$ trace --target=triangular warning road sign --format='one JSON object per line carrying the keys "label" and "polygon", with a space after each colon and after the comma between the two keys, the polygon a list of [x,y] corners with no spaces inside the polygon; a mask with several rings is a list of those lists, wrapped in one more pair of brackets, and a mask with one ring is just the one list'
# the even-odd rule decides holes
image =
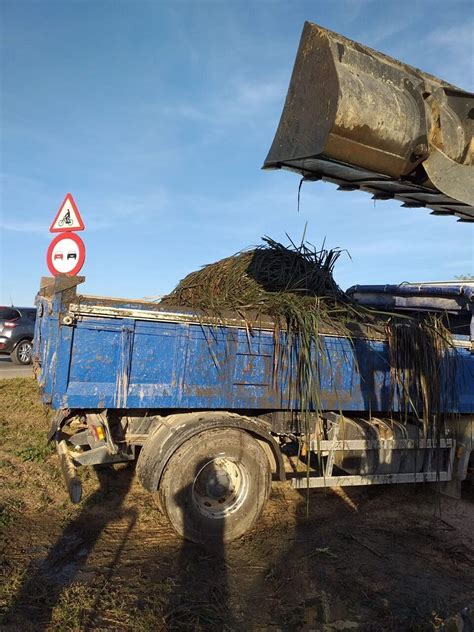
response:
{"label": "triangular warning road sign", "polygon": [[50,232],[55,233],[64,232],[81,231],[85,229],[85,226],[72,196],[69,192],[64,199],[50,228]]}

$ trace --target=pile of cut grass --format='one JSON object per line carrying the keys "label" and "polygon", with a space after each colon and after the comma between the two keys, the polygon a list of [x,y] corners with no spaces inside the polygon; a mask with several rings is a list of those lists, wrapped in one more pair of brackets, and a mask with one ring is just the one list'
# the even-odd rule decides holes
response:
{"label": "pile of cut grass", "polygon": [[297,398],[301,412],[321,412],[321,370],[331,370],[323,360],[325,356],[320,333],[335,333],[353,339],[355,331],[381,335],[387,340],[392,378],[392,405],[428,424],[444,409],[443,365],[449,350],[453,348],[450,334],[436,317],[411,317],[378,312],[355,303],[337,284],[333,275],[335,265],[342,251],[338,249],[318,249],[303,240],[298,246],[293,242],[286,246],[266,236],[261,245],[208,265],[184,278],[171,293],[163,298],[160,304],[165,307],[188,308],[202,315],[222,317],[230,312],[238,314],[245,322],[249,330],[262,318],[270,318],[274,324],[275,353],[274,360],[274,375],[278,373],[279,367],[295,364],[297,368],[289,381],[289,401]]}
{"label": "pile of cut grass", "polygon": [[172,292],[161,300],[160,306],[186,307],[215,316],[221,316],[229,312],[235,312],[250,323],[254,315],[271,317],[280,327],[292,331],[292,324],[298,324],[297,330],[302,330],[304,317],[308,312],[331,331],[335,328],[343,329],[348,320],[376,322],[372,315],[356,304],[337,284],[333,275],[334,267],[342,252],[338,249],[317,249],[306,241],[297,246],[292,242],[288,247],[268,237],[263,237],[263,245],[240,252],[232,256],[207,265],[185,277]]}

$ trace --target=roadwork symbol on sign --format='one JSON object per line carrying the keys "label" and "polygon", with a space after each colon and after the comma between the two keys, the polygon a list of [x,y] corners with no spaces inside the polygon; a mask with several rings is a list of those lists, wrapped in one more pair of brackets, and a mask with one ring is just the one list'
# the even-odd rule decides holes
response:
{"label": "roadwork symbol on sign", "polygon": [[72,195],[69,192],[64,199],[50,228],[50,232],[55,233],[81,231],[85,229],[85,226]]}
{"label": "roadwork symbol on sign", "polygon": [[76,275],[81,269],[85,260],[85,247],[83,242],[77,234],[69,232],[65,232],[58,235],[54,238],[49,246],[46,257],[48,268],[53,276],[60,274]]}

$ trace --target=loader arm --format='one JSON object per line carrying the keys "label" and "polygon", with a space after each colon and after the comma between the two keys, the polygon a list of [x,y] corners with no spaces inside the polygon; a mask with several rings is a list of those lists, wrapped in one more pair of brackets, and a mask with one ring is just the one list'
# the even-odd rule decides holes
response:
{"label": "loader arm", "polygon": [[277,131],[263,168],[293,170],[309,180],[324,180],[337,184],[341,190],[366,190],[376,199],[397,199],[407,207],[428,207],[435,215],[456,215],[460,221],[474,222],[474,95],[437,78],[307,21],[303,31],[285,103]]}

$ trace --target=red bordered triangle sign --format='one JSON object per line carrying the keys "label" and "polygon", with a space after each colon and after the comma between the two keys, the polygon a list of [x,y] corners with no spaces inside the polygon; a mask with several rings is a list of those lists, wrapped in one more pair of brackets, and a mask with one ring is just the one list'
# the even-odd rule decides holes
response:
{"label": "red bordered triangle sign", "polygon": [[69,192],[64,199],[50,228],[50,232],[55,233],[64,232],[81,231],[85,229],[85,226],[72,195]]}

